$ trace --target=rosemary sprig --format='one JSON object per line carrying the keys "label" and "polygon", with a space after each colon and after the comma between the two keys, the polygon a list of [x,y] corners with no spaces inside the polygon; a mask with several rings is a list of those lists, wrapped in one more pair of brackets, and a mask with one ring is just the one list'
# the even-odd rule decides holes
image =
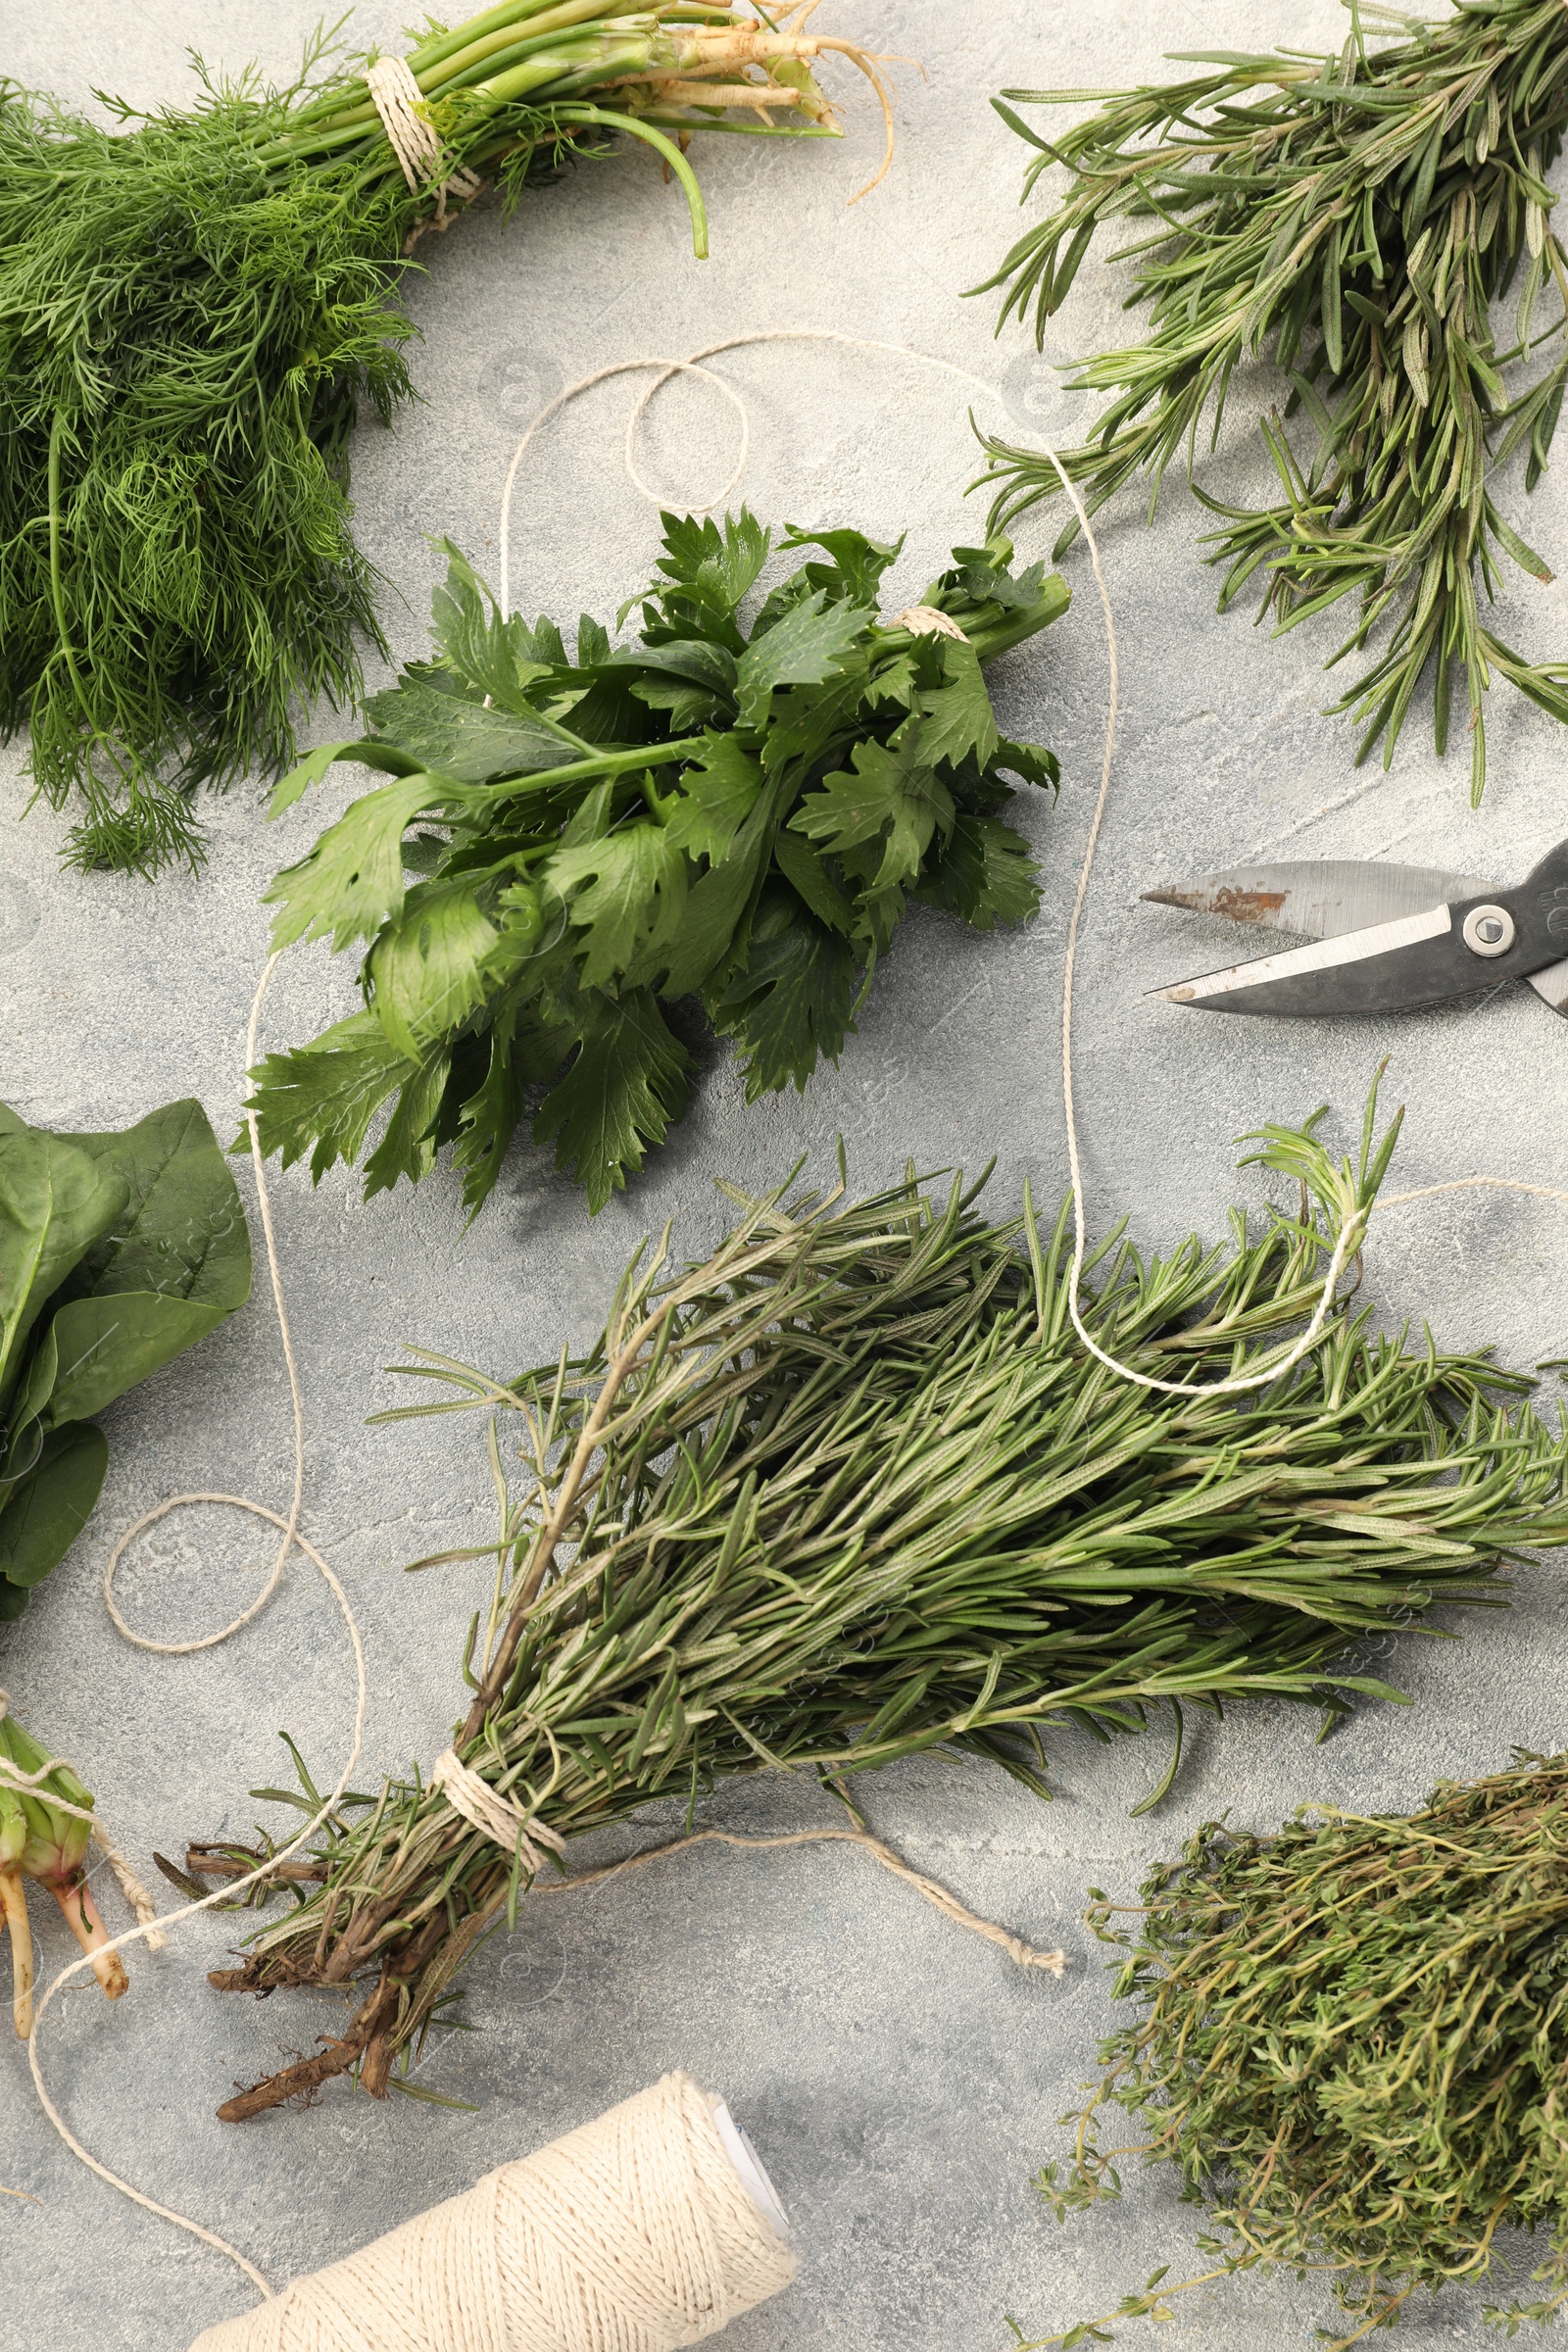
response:
{"label": "rosemary sprig", "polygon": [[[1568,2231],[1564,2219],[1564,2079],[1568,2054],[1568,1757],[1516,1753],[1515,1768],[1469,1785],[1443,1784],[1417,1816],[1365,1818],[1314,1805],[1267,1838],[1205,1824],[1177,1864],[1149,1879],[1133,1932],[1116,1924],[1126,1911],[1098,1892],[1089,1920],[1103,1940],[1129,1947],[1115,1989],[1142,2013],[1102,2047],[1105,2074],[1081,2116],[1066,2172],[1048,2164],[1039,2182],[1057,2218],[1119,2193],[1118,2155],[1175,2162],[1221,2235],[1199,2240],[1224,2272],[1263,2264],[1330,2271],[1354,2327],[1340,2347],[1394,2322],[1415,2289],[1492,2274],[1500,2230],[1546,2229],[1552,2250],[1532,2276],[1543,2294],[1485,2313],[1512,2335],[1523,2319],[1549,2320],[1568,2299]],[[1142,2113],[1149,2133],[1137,2150],[1102,2151],[1095,2142],[1096,2116],[1106,2105]],[[1171,2291],[1156,2280],[1120,2307],[1126,2316],[1151,2316]],[[1101,2322],[1081,2323],[1031,2349],[1087,2341]]]}
{"label": "rosemary sprig", "polygon": [[[1343,1712],[1354,1691],[1396,1697],[1344,1657],[1361,1635],[1418,1619],[1434,1601],[1499,1604],[1494,1567],[1515,1545],[1568,1535],[1567,1447],[1516,1401],[1525,1385],[1475,1356],[1405,1350],[1346,1305],[1317,1352],[1250,1398],[1157,1398],[1117,1378],[1084,1350],[1067,1315],[1068,1215],[1043,1235],[1031,1214],[986,1229],[958,1181],[937,1198],[906,1184],[861,1203],[735,1195],[742,1218],[706,1263],[666,1273],[665,1244],[628,1267],[602,1338],[588,1353],[499,1383],[433,1355],[416,1368],[455,1392],[426,1410],[493,1412],[491,1465],[505,1497],[498,1544],[418,1565],[495,1559],[494,1592],[470,1630],[460,1758],[555,1836],[568,1840],[672,1794],[690,1803],[720,1778],[788,1766],[836,1779],[946,1743],[991,1759],[1045,1795],[1045,1729],[1071,1720],[1109,1740],[1169,1712],[1178,1738],[1153,1803],[1177,1769],[1183,1705],[1270,1693]],[[319,1840],[323,1876],[218,1984],[228,1990],[368,1981],[359,2015],[325,2054],[228,2104],[237,2119],[351,2067],[379,2094],[413,2056],[471,1949],[525,1894],[531,1868],[469,1826],[416,1770]],[[1091,1324],[1108,1351],[1213,1379],[1284,1338],[1308,1309],[1336,1236],[1374,1197],[1394,1137],[1371,1150],[1370,1113],[1360,1158],[1336,1166],[1308,1128],[1265,1130],[1257,1156],[1307,1187],[1299,1215],[1234,1222],[1230,1247],[1145,1260],[1124,1241],[1102,1253]],[[494,1429],[511,1424],[522,1439],[523,1480],[509,1493]]]}
{"label": "rosemary sprig", "polygon": [[[1152,303],[1146,339],[1080,364],[1077,385],[1113,394],[1090,440],[1064,458],[1091,510],[1147,472],[1152,509],[1165,468],[1185,444],[1189,468],[1212,402],[1211,448],[1238,369],[1269,345],[1316,445],[1308,458],[1294,450],[1277,410],[1261,425],[1283,496],[1258,510],[1194,492],[1224,524],[1206,540],[1225,572],[1221,611],[1260,572],[1276,635],[1351,595],[1360,602],[1356,624],[1330,667],[1390,624],[1368,667],[1336,705],[1361,725],[1360,760],[1381,740],[1387,767],[1419,681],[1433,684],[1437,750],[1445,750],[1455,675],[1467,700],[1473,800],[1486,781],[1483,695],[1499,674],[1559,720],[1568,720],[1568,662],[1528,662],[1482,618],[1477,593],[1494,594],[1500,553],[1543,581],[1553,573],[1508,523],[1492,493],[1494,468],[1528,446],[1527,490],[1545,468],[1568,373],[1562,347],[1512,394],[1499,371],[1562,332],[1534,324],[1545,284],[1568,301],[1563,249],[1548,221],[1554,199],[1544,180],[1568,120],[1568,18],[1558,0],[1474,0],[1434,24],[1350,1],[1352,28],[1341,55],[1191,55],[1214,69],[1163,87],[1119,92],[1054,142],[1033,131],[1009,104],[1072,104],[1102,92],[1007,90],[998,111],[1036,150],[1024,195],[1054,163],[1073,174],[1065,199],[1013,246],[989,285],[1005,287],[1003,318],[1033,316],[1037,336],[1065,298],[1097,227],[1121,218],[1154,222],[1152,233],[1117,256],[1134,264],[1133,301]],[[1060,487],[1050,461],[995,438],[987,443],[999,526]],[[1511,343],[1497,349],[1490,309],[1511,289],[1524,264]],[[1371,53],[1367,27],[1407,36]]]}

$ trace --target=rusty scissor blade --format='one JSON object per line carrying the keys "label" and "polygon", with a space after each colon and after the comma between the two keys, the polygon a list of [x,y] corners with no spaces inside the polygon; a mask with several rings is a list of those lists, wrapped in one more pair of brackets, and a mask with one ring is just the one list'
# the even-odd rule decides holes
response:
{"label": "rusty scissor blade", "polygon": [[[1423,866],[1353,860],[1286,860],[1220,870],[1178,884],[1163,884],[1143,894],[1149,901],[1315,941],[1336,938],[1467,900],[1494,895],[1495,886],[1484,878]],[[1530,974],[1529,983],[1552,1009],[1568,1015],[1568,960]]]}

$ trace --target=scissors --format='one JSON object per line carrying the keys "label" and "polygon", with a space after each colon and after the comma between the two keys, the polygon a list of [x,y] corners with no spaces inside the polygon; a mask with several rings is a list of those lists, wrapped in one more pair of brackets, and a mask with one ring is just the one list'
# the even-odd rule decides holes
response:
{"label": "scissors", "polygon": [[1237,867],[1147,891],[1147,900],[1301,938],[1309,942],[1152,992],[1167,1001],[1203,1009],[1293,1017],[1379,1013],[1444,1003],[1513,980],[1526,980],[1550,1008],[1568,1016],[1568,844],[1567,840],[1548,853],[1521,883],[1507,887],[1443,869],[1370,861],[1294,861]]}

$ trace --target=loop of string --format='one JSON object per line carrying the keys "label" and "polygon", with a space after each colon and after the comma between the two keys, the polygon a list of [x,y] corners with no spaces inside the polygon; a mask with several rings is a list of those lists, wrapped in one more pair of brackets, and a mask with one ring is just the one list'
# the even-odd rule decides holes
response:
{"label": "loop of string", "polygon": [[[1074,1231],[1067,1303],[1075,1331],[1088,1352],[1117,1376],[1145,1390],[1188,1398],[1242,1394],[1270,1386],[1313,1350],[1336,1311],[1340,1282],[1364,1241],[1368,1220],[1376,1207],[1390,1208],[1449,1192],[1486,1188],[1527,1194],[1568,1204],[1568,1192],[1496,1176],[1475,1175],[1381,1197],[1364,1211],[1348,1217],[1340,1229],[1314,1311],[1299,1336],[1257,1369],[1209,1382],[1188,1383],[1153,1377],[1103,1349],[1085,1324],[1080,1298],[1088,1240],[1082,1161],[1073,1081],[1073,1022],[1077,953],[1083,914],[1110,790],[1119,704],[1119,656],[1114,619],[1098,541],[1078,488],[1054,447],[1032,428],[1016,426],[1054,466],[1088,548],[1102,613],[1107,660],[1107,710],[1098,791],[1069,918],[1062,980],[1062,1097]],[[503,487],[500,515],[501,615],[509,616],[510,514],[514,489],[523,456],[542,425],[568,403],[614,375],[653,371],[655,378],[633,406],[626,429],[624,464],[634,486],[657,507],[667,503],[648,487],[635,464],[637,426],[657,393],[678,373],[698,374],[718,385],[742,414],[741,456],[721,491],[686,511],[706,514],[725,500],[739,482],[750,447],[745,403],[705,363],[725,353],[774,342],[815,342],[882,354],[946,373],[1004,408],[1004,396],[997,385],[958,365],[906,346],[829,328],[779,328],[726,337],[677,360],[634,359],[601,368],[565,388],[534,415],[515,449]]]}
{"label": "loop of string", "polygon": [[[144,1941],[151,1950],[167,1940],[167,1929],[241,1894],[302,1849],[331,1816],[347,1788],[362,1748],[367,1707],[367,1675],[362,1636],[344,1589],[327,1561],[299,1528],[304,1477],[304,1415],[298,1372],[283,1290],[268,1186],[255,1116],[247,1109],[245,1115],[274,1306],[289,1382],[293,1418],[294,1477],[287,1518],[243,1497],[191,1494],[172,1497],[142,1517],[114,1549],[105,1578],[105,1598],[119,1631],[132,1644],[162,1654],[186,1654],[225,1640],[253,1619],[275,1588],[291,1548],[298,1548],[319,1572],[339,1606],[353,1651],[358,1687],[350,1752],[332,1791],[315,1815],[266,1864],[206,1895],[159,1916],[148,1901],[149,1918],[138,1917],[137,1926],[111,1939],[94,1958]],[[282,1542],[264,1593],[220,1632],[197,1642],[164,1644],[137,1634],[123,1619],[113,1597],[113,1574],[133,1536],[181,1506],[220,1501],[250,1512],[282,1530]],[[44,2114],[69,2150],[97,2177],[138,2206],[228,2257],[268,2299],[275,2294],[270,2282],[240,2251],[217,2233],[151,2197],[105,2166],[76,2136],[50,2096],[42,2075],[38,2039],[46,2012],[63,1987],[94,1963],[85,1953],[60,1971],[38,2000],[26,2048],[33,2085]],[[245,1068],[254,1067],[262,1004],[279,956],[270,956],[253,999],[246,1037]]]}
{"label": "loop of string", "polygon": [[[100,1830],[100,1839],[139,1920],[95,1956],[140,1942],[159,1949],[168,1928],[244,1893],[306,1846],[341,1801],[363,1748],[368,1679],[361,1634],[342,1585],[321,1553],[299,1529],[304,1474],[303,1406],[256,1118],[244,1110],[275,1313],[289,1381],[295,1475],[286,1517],[247,1498],[211,1492],[173,1496],[142,1516],[115,1546],[104,1573],[105,1605],[125,1641],[160,1655],[183,1655],[218,1645],[247,1625],[265,1608],[296,1547],[317,1567],[341,1610],[356,1664],[356,1704],[350,1752],[330,1795],[303,1828],[263,1865],[162,1916]],[[217,1633],[186,1642],[163,1643],[133,1631],[115,1602],[114,1579],[124,1552],[137,1536],[178,1508],[201,1504],[238,1508],[279,1529],[282,1539],[266,1585],[251,1604]],[[1038,434],[1029,434],[1060,478],[1088,547],[1103,622],[1108,671],[1107,714],[1098,793],[1068,925],[1062,995],[1062,1090],[1074,1220],[1074,1244],[1068,1303],[1075,1330],[1088,1350],[1117,1376],[1146,1389],[1188,1397],[1232,1394],[1268,1386],[1310,1352],[1334,1309],[1339,1281],[1364,1236],[1367,1213],[1348,1220],[1337,1242],[1317,1307],[1299,1338],[1261,1370],[1200,1385],[1161,1380],[1121,1362],[1100,1347],[1084,1324],[1079,1298],[1087,1247],[1084,1192],[1072,1075],[1073,1004],[1078,938],[1112,775],[1119,692],[1118,648],[1100,549],[1082,498],[1055,450]],[[998,387],[962,367],[905,346],[836,330],[784,328],[727,337],[683,359],[640,358],[605,366],[567,387],[537,411],[516,446],[504,481],[500,518],[500,612],[510,616],[510,514],[514,485],[526,451],[549,417],[591,388],[626,372],[655,372],[628,418],[623,456],[632,484],[655,506],[672,505],[648,485],[636,466],[636,429],[654,395],[676,374],[699,374],[723,394],[740,416],[740,454],[730,477],[714,496],[686,510],[706,514],[725,500],[741,478],[750,450],[750,415],[741,394],[703,363],[723,353],[772,342],[809,341],[883,354],[948,374],[995,403],[1004,400]],[[836,1838],[863,1846],[957,1922],[999,1942],[1016,1963],[1061,1973],[1062,1953],[1041,1953],[972,1913],[863,1830],[817,1829],[764,1839],[709,1830],[561,1883],[560,1888],[587,1886],[698,1842],[778,1845]],[[244,2255],[215,2232],[153,2199],[102,2164],[76,2137],[47,2092],[39,2061],[38,2034],[49,2007],[66,1984],[93,1965],[85,1953],[61,1970],[38,2000],[27,2050],[33,2084],[44,2113],[66,2146],[95,2175],[137,2205],[229,2258],[268,2299],[275,2290]],[[520,1838],[559,1846],[560,1838],[466,1769],[450,1749],[436,1768],[454,1809],[511,1851]],[[1497,1189],[1568,1203],[1568,1191],[1500,1177],[1473,1174],[1381,1198],[1384,1208],[1471,1189]],[[426,141],[435,135],[407,99],[384,104],[373,67],[367,77],[412,187],[427,144],[405,154],[391,126],[412,121]],[[262,1005],[278,959],[274,953],[266,964],[250,1009],[245,1052],[246,1071],[255,1065]],[[897,617],[902,625],[946,630],[945,617],[914,606]],[[42,1778],[5,1765],[0,1775],[13,1787],[35,1787]],[[61,1810],[92,1820],[84,1809],[50,1798]]]}

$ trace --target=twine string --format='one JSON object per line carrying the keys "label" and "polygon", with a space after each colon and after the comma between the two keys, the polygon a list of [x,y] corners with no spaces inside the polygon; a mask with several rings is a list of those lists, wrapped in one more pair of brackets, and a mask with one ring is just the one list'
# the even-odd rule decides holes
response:
{"label": "twine string", "polygon": [[199,2337],[190,2352],[322,2352],[325,2346],[374,2347],[376,2352],[648,2352],[703,2340],[789,2284],[798,2268],[792,2248],[755,2199],[725,2143],[713,2102],[688,2075],[671,2074],[639,2094],[346,2257],[294,2282],[277,2302],[217,2325]]}
{"label": "twine string", "polygon": [[[416,194],[433,178],[446,154],[444,143],[423,110],[423,93],[405,56],[380,57],[363,75],[388,140],[401,167],[411,193]],[[446,226],[446,200],[449,192],[470,203],[485,184],[473,171],[462,168],[444,176],[438,188],[435,224]]]}
{"label": "twine string", "polygon": [[[1107,667],[1107,705],[1098,791],[1078,876],[1067,929],[1061,994],[1061,1087],[1073,1217],[1073,1246],[1067,1301],[1074,1330],[1088,1352],[1118,1377],[1142,1389],[1177,1396],[1239,1395],[1270,1386],[1313,1351],[1336,1310],[1340,1281],[1359,1250],[1374,1209],[1401,1206],[1447,1192],[1486,1189],[1524,1193],[1568,1205],[1568,1192],[1501,1177],[1478,1174],[1384,1196],[1343,1223],[1313,1313],[1297,1339],[1255,1370],[1204,1383],[1187,1383],[1156,1377],[1119,1359],[1102,1347],[1086,1325],[1080,1300],[1089,1233],[1073,1066],[1075,990],[1078,947],[1089,887],[1110,795],[1119,707],[1119,649],[1101,549],[1081,494],[1054,445],[1031,427],[1016,427],[1054,466],[1088,548],[1102,619]],[[752,331],[708,344],[680,360],[637,359],[595,370],[554,397],[529,422],[509,466],[501,498],[502,612],[507,612],[511,501],[522,457],[542,425],[568,403],[614,374],[655,372],[630,412],[624,461],[633,485],[656,506],[666,504],[644,480],[635,464],[636,429],[657,393],[678,373],[695,373],[718,384],[743,415],[742,453],[727,482],[713,498],[687,511],[706,514],[729,496],[741,477],[750,446],[744,401],[704,364],[725,353],[775,342],[825,343],[876,353],[935,369],[1005,408],[1001,387],[955,363],[910,347],[834,329],[791,327]]]}
{"label": "twine string", "polygon": [[[105,1604],[124,1640],[160,1655],[183,1655],[223,1642],[257,1616],[274,1592],[291,1550],[299,1548],[325,1581],[342,1614],[356,1664],[356,1704],[350,1753],[329,1797],[295,1836],[258,1868],[162,1916],[100,1830],[100,1840],[137,1914],[137,1925],[110,1941],[95,1958],[142,1941],[157,1949],[167,1929],[254,1887],[303,1848],[335,1811],[361,1754],[368,1699],[363,1639],[342,1585],[323,1556],[299,1528],[304,1473],[303,1406],[256,1117],[244,1109],[275,1312],[290,1384],[295,1475],[287,1516],[227,1494],[194,1493],[171,1498],[140,1518],[114,1548],[105,1571]],[[242,1509],[278,1529],[282,1539],[264,1592],[220,1632],[186,1642],[164,1644],[129,1627],[114,1599],[114,1576],[130,1541],[172,1511],[198,1503]],[[1118,646],[1099,545],[1082,499],[1054,446],[1030,433],[1060,478],[1089,550],[1105,634],[1109,695],[1100,783],[1068,925],[1062,988],[1062,1093],[1074,1218],[1074,1244],[1068,1303],[1075,1330],[1090,1353],[1120,1377],[1145,1389],[1180,1396],[1234,1394],[1269,1385],[1314,1348],[1334,1307],[1339,1281],[1363,1238],[1370,1210],[1348,1220],[1336,1245],[1317,1307],[1301,1336],[1262,1370],[1201,1385],[1156,1379],[1105,1352],[1085,1326],[1079,1302],[1088,1230],[1072,1067],[1074,984],[1081,924],[1112,777],[1119,694]],[[636,464],[636,429],[652,399],[676,373],[701,375],[728,399],[740,417],[740,450],[735,468],[718,494],[687,511],[707,513],[728,496],[744,470],[750,448],[750,416],[742,396],[703,363],[725,352],[772,342],[807,341],[871,351],[935,369],[1001,403],[999,387],[952,362],[904,346],[830,329],[783,328],[728,337],[683,359],[633,359],[599,368],[559,393],[534,416],[514,450],[503,486],[500,522],[500,610],[510,613],[510,519],[513,495],[524,454],[548,419],[590,388],[627,372],[655,373],[629,416],[624,453],[628,475],[655,506],[666,503],[644,479]],[[858,1844],[959,1924],[997,1942],[1016,1963],[1061,1974],[1064,1954],[1039,1952],[977,1915],[864,1831],[829,1827],[760,1838],[710,1829],[563,1882],[541,1884],[540,1892],[585,1886],[705,1841],[771,1847],[833,1840]],[[27,2053],[34,2089],[49,2123],[76,2159],[127,2199],[224,2255],[270,2300],[275,2292],[261,2272],[225,2239],[141,2191],[101,2163],[77,2138],[46,2090],[37,2046],[43,2018],[62,1987],[93,1963],[85,1953],[60,1970],[37,2003]],[[521,1838],[554,1845],[555,1834],[473,1775],[449,1750],[438,1766],[444,1792],[460,1813],[512,1852]],[[391,75],[373,67],[367,78],[412,188],[427,173],[435,135]],[[1450,1192],[1494,1188],[1568,1203],[1563,1190],[1478,1173],[1382,1197],[1379,1206],[1392,1207]],[[254,1067],[262,1005],[278,957],[267,961],[254,997],[246,1035],[245,1069]],[[1,1775],[11,1787],[35,1786],[44,1774],[24,1775],[6,1765]],[[69,1814],[93,1819],[84,1809],[50,1798]],[[909,626],[925,609],[912,608],[899,618]],[[409,144],[399,146],[392,119]]]}
{"label": "twine string", "polygon": [[[256,1116],[244,1109],[274,1306],[289,1384],[292,1409],[294,1469],[290,1506],[286,1519],[246,1498],[194,1494],[174,1496],[143,1516],[115,1548],[105,1578],[105,1598],[118,1629],[134,1645],[162,1654],[185,1654],[225,1640],[252,1620],[275,1588],[290,1549],[299,1548],[322,1576],[342,1614],[356,1664],[356,1703],[350,1751],[330,1795],[290,1840],[259,1868],[169,1912],[158,1914],[142,1889],[148,1917],[131,1897],[138,1925],[113,1938],[94,1955],[83,1954],[61,1969],[38,2000],[26,2048],[33,2086],[45,2116],[67,2148],[92,2173],[139,2207],[226,2256],[270,2299],[275,2294],[270,2282],[236,2247],[193,2219],[164,2205],[111,2170],[80,2141],[50,2095],[40,2064],[39,2036],[45,2016],[62,1987],[105,1955],[144,1941],[151,1950],[168,1941],[167,1930],[258,1885],[275,1866],[299,1852],[331,1816],[347,1788],[362,1748],[367,1705],[367,1675],[362,1636],[345,1591],[329,1563],[298,1527],[303,1494],[305,1431],[302,1398]],[[227,1502],[282,1529],[283,1539],[269,1582],[261,1597],[218,1634],[188,1643],[163,1644],[139,1634],[124,1621],[113,1598],[113,1573],[133,1535],[180,1507],[217,1500]],[[246,1036],[245,1068],[254,1066],[263,1002],[278,960],[276,953],[267,961],[252,1003]]]}

